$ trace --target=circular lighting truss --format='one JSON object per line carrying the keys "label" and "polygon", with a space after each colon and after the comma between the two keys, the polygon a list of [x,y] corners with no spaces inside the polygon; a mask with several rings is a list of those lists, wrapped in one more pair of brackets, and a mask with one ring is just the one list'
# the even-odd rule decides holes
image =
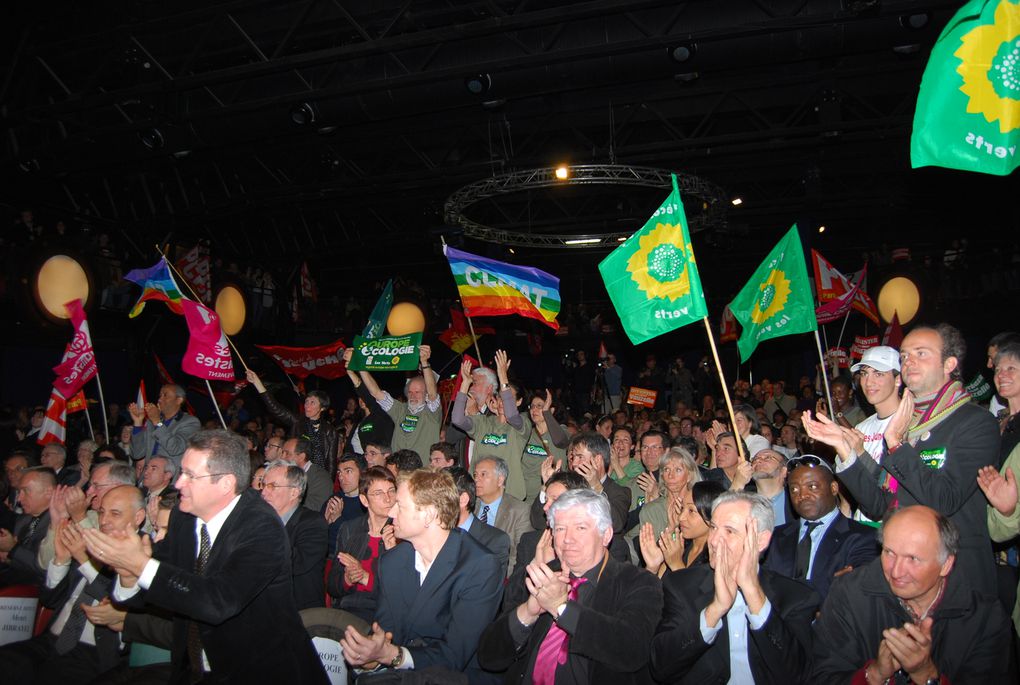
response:
{"label": "circular lighting truss", "polygon": [[[572,185],[577,186],[602,185],[653,188],[668,192],[672,188],[671,171],[663,169],[622,165],[574,165],[567,167],[567,178],[562,178],[562,166],[518,171],[486,178],[462,187],[449,196],[444,205],[444,217],[447,224],[462,228],[465,236],[502,245],[572,249],[617,246],[643,224],[647,217],[639,219],[639,224],[630,230],[586,234],[540,233],[487,226],[468,217],[465,212],[472,206],[481,201],[533,190]],[[679,189],[688,209],[688,222],[692,233],[714,227],[726,226],[727,194],[716,184],[691,174],[675,172]],[[700,201],[702,211],[692,214],[690,197]]]}

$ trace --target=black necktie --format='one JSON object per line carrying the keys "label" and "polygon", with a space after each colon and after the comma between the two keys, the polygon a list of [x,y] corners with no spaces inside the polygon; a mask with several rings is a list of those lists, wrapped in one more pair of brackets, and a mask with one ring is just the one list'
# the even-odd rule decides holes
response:
{"label": "black necktie", "polygon": [[100,574],[94,581],[86,584],[78,595],[71,598],[73,608],[55,643],[55,651],[60,655],[65,655],[74,649],[80,640],[87,618],[81,604],[91,605],[93,601],[99,600],[108,595],[111,587],[110,579]]}
{"label": "black necktie", "polygon": [[802,579],[807,577],[809,568],[812,548],[811,532],[817,527],[823,524],[819,521],[809,521],[805,523],[805,531],[797,546],[795,559],[794,574],[794,579]]}
{"label": "black necktie", "polygon": [[490,505],[484,505],[481,513],[478,519],[483,523],[488,523],[488,514],[490,509]]}
{"label": "black necktie", "polygon": [[[187,642],[189,662],[191,669],[192,682],[199,680],[205,671],[202,656],[202,643],[198,624],[192,620],[188,626],[188,638]],[[202,574],[207,563],[211,552],[211,542],[206,525],[202,523],[200,531],[200,544],[198,554],[195,561],[194,569],[197,574]]]}

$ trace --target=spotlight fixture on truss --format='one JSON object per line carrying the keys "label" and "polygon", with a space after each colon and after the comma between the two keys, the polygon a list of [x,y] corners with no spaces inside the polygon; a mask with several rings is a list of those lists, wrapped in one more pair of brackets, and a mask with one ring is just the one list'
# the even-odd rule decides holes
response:
{"label": "spotlight fixture on truss", "polygon": [[[444,206],[444,217],[447,225],[461,228],[465,236],[502,245],[567,249],[615,247],[634,232],[647,217],[640,217],[638,225],[630,225],[626,231],[569,233],[544,233],[523,228],[491,227],[468,217],[465,211],[481,201],[555,187],[596,185],[661,189],[665,194],[671,187],[671,170],[611,164],[591,165],[569,165],[564,179],[563,166],[524,170],[489,177],[462,187],[449,196]],[[677,172],[677,182],[681,194],[687,201],[689,226],[692,232],[725,225],[728,196],[720,186],[696,176]]]}

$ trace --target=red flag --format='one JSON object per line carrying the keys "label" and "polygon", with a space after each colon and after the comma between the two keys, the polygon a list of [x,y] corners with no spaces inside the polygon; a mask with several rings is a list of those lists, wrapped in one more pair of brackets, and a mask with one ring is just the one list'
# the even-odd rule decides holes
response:
{"label": "red flag", "polygon": [[66,401],[64,397],[57,389],[53,387],[36,443],[43,445],[54,443],[64,444],[66,437]]}
{"label": "red flag", "polygon": [[[812,260],[814,268],[816,291],[819,302],[824,303],[838,298],[845,294],[853,288],[849,280],[821,255],[816,250],[812,250]],[[853,308],[867,317],[876,325],[880,324],[877,307],[861,286],[853,297]],[[863,273],[858,283],[864,283]],[[866,264],[862,271],[866,273]],[[818,323],[824,323],[820,318]]]}
{"label": "red flag", "polygon": [[53,369],[56,374],[54,388],[66,398],[75,395],[82,386],[97,375],[96,359],[85,314],[81,300],[75,300],[65,304],[75,329],[75,334],[65,353],[64,360]]}
{"label": "red flag", "polygon": [[894,311],[893,317],[883,336],[881,345],[892,347],[898,349],[904,337],[903,332],[898,319],[898,314]]}
{"label": "red flag", "polygon": [[841,295],[822,304],[815,311],[817,320],[819,324],[823,324],[832,322],[844,317],[849,311],[855,301],[861,285],[866,274],[866,265],[858,280],[851,289]]}
{"label": "red flag", "polygon": [[209,249],[206,245],[199,243],[181,257],[177,262],[176,266],[180,272],[190,284],[201,301],[209,303],[211,295],[211,279]]}
{"label": "red flag", "polygon": [[217,403],[220,407],[227,407],[248,384],[247,380],[238,380],[231,383],[224,383],[213,386],[213,394]]}
{"label": "red flag", "polygon": [[225,335],[222,330],[217,314],[211,309],[200,303],[185,299],[182,303],[185,317],[190,333],[189,342],[181,364],[183,372],[207,380],[234,380],[234,368],[229,346]]}
{"label": "red flag", "polygon": [[451,326],[439,336],[439,340],[448,346],[456,353],[460,354],[472,346],[475,340],[485,334],[493,334],[496,330],[491,327],[475,327],[475,339],[472,338],[467,319],[463,313],[455,308],[450,308]]}
{"label": "red flag", "polygon": [[851,360],[861,359],[865,351],[879,344],[879,335],[866,336],[856,335],[850,353]]}
{"label": "red flag", "polygon": [[331,344],[308,348],[255,345],[269,355],[280,367],[284,372],[299,378],[305,378],[312,374],[323,378],[334,379],[346,375],[346,367],[342,358],[345,346],[341,339]]}
{"label": "red flag", "polygon": [[317,290],[314,281],[311,279],[308,267],[307,262],[302,262],[300,273],[301,289],[301,297],[312,300],[313,302],[317,300]]}
{"label": "red flag", "polygon": [[728,305],[724,308],[720,324],[720,343],[724,343],[734,341],[738,339],[737,323]]}
{"label": "red flag", "polygon": [[[144,408],[145,404],[147,403],[145,385],[144,379],[141,378],[138,392],[136,398],[136,405],[140,408]],[[162,366],[157,357],[157,363],[163,371]]]}
{"label": "red flag", "polygon": [[69,414],[87,410],[88,403],[83,391],[80,391],[70,399],[66,401],[66,413]]}
{"label": "red flag", "polygon": [[604,343],[604,341],[600,341],[598,353],[598,359],[604,359],[608,358],[609,353]]}
{"label": "red flag", "polygon": [[482,366],[480,362],[469,354],[462,354],[464,360],[471,362],[471,366],[472,370]]}

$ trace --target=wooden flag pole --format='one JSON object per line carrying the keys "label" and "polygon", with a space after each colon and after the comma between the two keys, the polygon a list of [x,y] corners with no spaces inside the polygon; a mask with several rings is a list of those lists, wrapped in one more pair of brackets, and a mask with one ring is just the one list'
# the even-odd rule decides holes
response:
{"label": "wooden flag pole", "polygon": [[[168,266],[178,277],[188,289],[195,301],[202,303],[201,300],[191,287],[187,280],[174,266],[171,261],[167,259],[164,251],[156,244],[156,249]],[[224,336],[233,350],[237,354],[238,358],[246,372],[250,370],[240,352],[229,336],[224,331]]]}
{"label": "wooden flag pole", "polygon": [[822,350],[820,338],[816,327],[814,334],[815,341],[821,364],[821,371],[823,379],[830,419],[835,423],[835,417],[832,402],[830,386]]}
{"label": "wooden flag pole", "polygon": [[720,361],[711,326],[707,314],[703,319],[715,364],[720,381],[731,424],[734,428],[734,432],[737,437],[735,441],[738,450],[739,458],[743,461],[748,458],[744,450],[743,441],[736,433],[736,429],[735,414],[727,385]]}
{"label": "wooden flag pole", "polygon": [[[476,352],[478,356],[478,360],[480,365],[484,366],[478,343],[477,337],[474,330],[472,320],[470,316],[468,316],[465,308],[465,318],[467,319],[473,342]],[[464,309],[462,301],[461,303],[462,309]]]}
{"label": "wooden flag pole", "polygon": [[[107,444],[111,444],[109,433],[109,427],[104,396],[97,365],[96,381],[98,390],[101,413],[103,421],[103,433],[106,437]],[[86,411],[87,409],[87,400],[86,402]]]}
{"label": "wooden flag pole", "polygon": [[205,383],[209,392],[209,396],[212,403],[220,420],[221,424],[226,431],[227,425],[219,407],[218,402],[213,391],[210,383],[208,379],[205,379]]}
{"label": "wooden flag pole", "polygon": [[[86,396],[85,401],[85,413],[89,430],[90,436],[93,442],[95,442],[95,434],[88,404],[88,400]],[[66,410],[66,405],[65,407],[65,432],[66,430],[67,417]]]}

